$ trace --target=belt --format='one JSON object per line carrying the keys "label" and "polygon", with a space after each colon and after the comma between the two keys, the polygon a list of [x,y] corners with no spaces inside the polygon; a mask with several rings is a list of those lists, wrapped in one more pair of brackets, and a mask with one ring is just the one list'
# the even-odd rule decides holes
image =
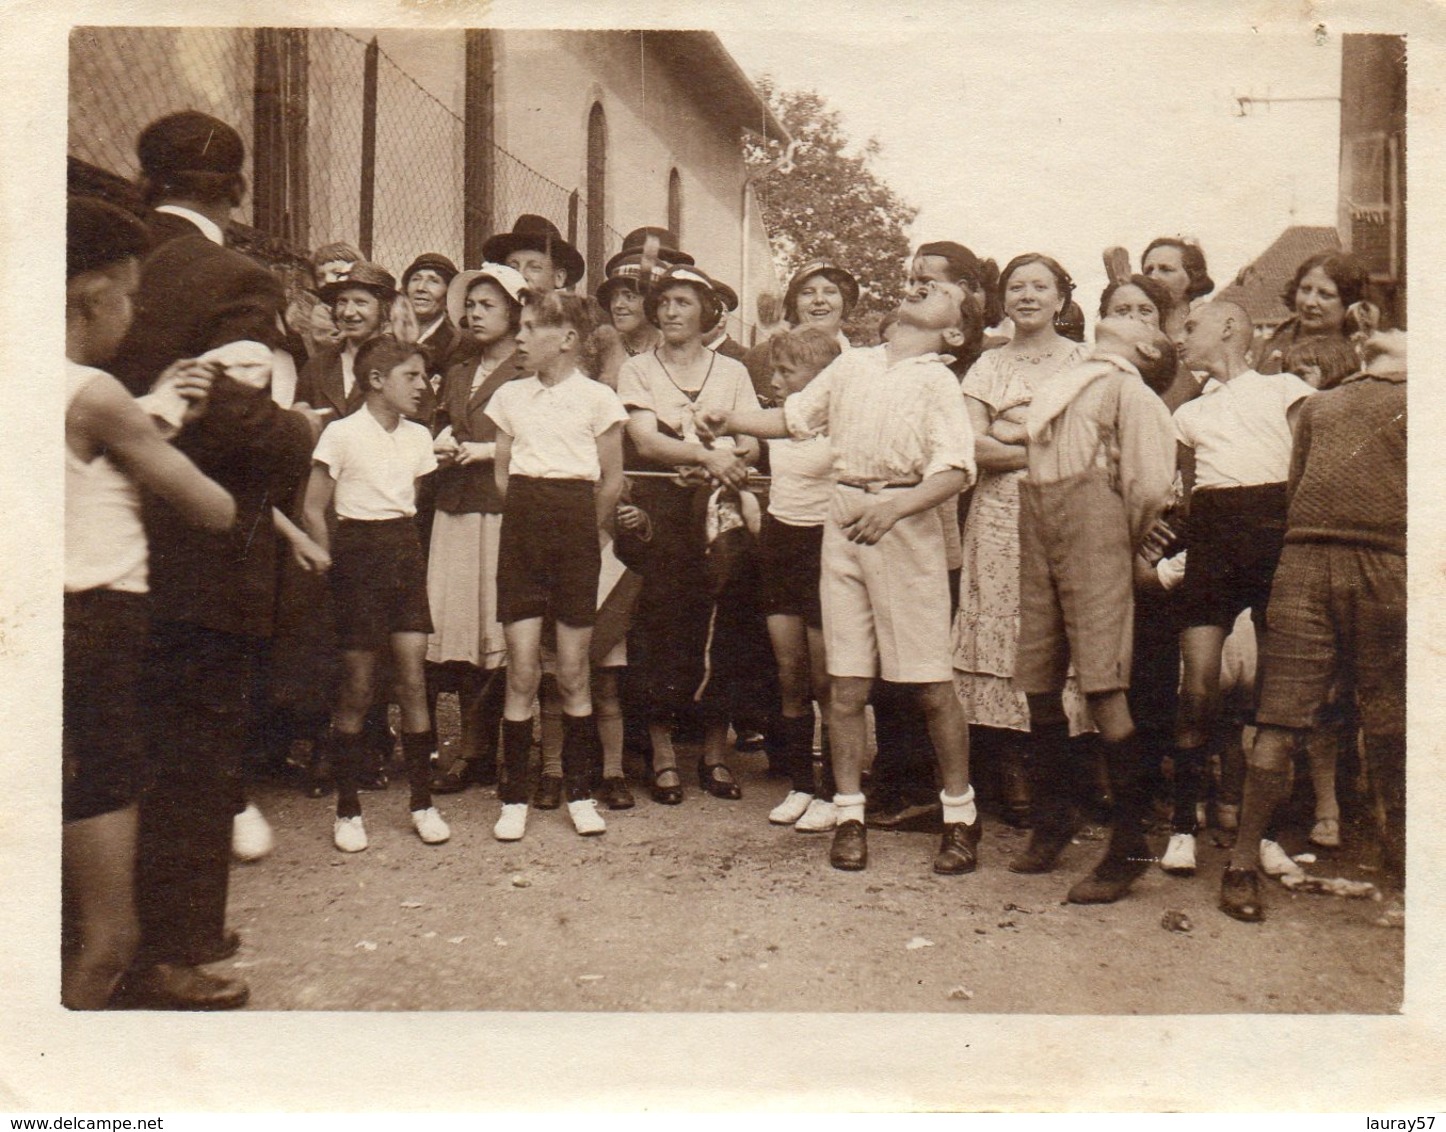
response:
{"label": "belt", "polygon": [[892,481],[880,479],[862,479],[842,478],[836,481],[839,486],[862,490],[871,494],[876,494],[884,490],[905,489],[917,486],[921,481],[920,479]]}

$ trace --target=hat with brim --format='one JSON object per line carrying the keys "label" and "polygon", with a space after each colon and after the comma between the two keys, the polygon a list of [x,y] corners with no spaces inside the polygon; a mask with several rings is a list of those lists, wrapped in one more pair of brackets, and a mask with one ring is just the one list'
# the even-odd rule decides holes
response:
{"label": "hat with brim", "polygon": [[394,300],[398,295],[395,278],[384,268],[370,261],[360,261],[351,265],[345,278],[322,286],[318,293],[322,300],[333,305],[341,293],[349,289],[360,288],[371,292],[384,302]]}
{"label": "hat with brim", "polygon": [[735,291],[730,287],[712,278],[696,266],[688,265],[673,265],[656,278],[651,289],[655,295],[665,288],[676,283],[684,283],[705,288],[710,291],[718,298],[725,310],[730,312],[737,309],[739,300]]}
{"label": "hat with brim", "polygon": [[792,277],[787,287],[784,300],[784,317],[791,325],[797,322],[796,305],[799,293],[806,281],[821,274],[837,285],[843,294],[845,316],[857,303],[860,296],[859,284],[853,275],[845,269],[826,260],[817,260],[804,265]]}
{"label": "hat with brim", "polygon": [[413,275],[422,270],[432,270],[442,278],[444,285],[449,284],[456,275],[458,269],[449,258],[439,253],[428,252],[418,256],[404,272],[401,278],[401,289],[406,290]]}
{"label": "hat with brim", "polygon": [[521,273],[510,267],[495,263],[484,263],[480,269],[465,269],[458,273],[449,284],[447,295],[447,311],[454,325],[461,326],[465,315],[465,304],[467,295],[472,286],[480,280],[493,282],[515,302],[522,304],[526,281]]}
{"label": "hat with brim", "polygon": [[577,249],[563,239],[557,227],[547,218],[531,214],[522,214],[515,222],[511,232],[494,235],[485,242],[482,249],[484,261],[503,264],[509,256],[518,251],[526,250],[539,251],[550,256],[556,265],[564,269],[566,286],[571,286],[581,279],[585,271],[584,259]]}
{"label": "hat with brim", "polygon": [[643,296],[665,274],[668,265],[656,260],[644,278],[641,253],[632,253],[626,256],[615,256],[609,263],[609,275],[597,289],[596,296],[600,304],[605,308],[609,306],[616,290],[624,286]]}
{"label": "hat with brim", "polygon": [[616,268],[634,258],[640,258],[650,237],[657,240],[656,260],[665,265],[682,264],[691,265],[695,262],[692,256],[678,249],[678,241],[675,235],[667,229],[654,226],[645,226],[629,232],[624,238],[620,251],[610,258],[605,265],[605,274],[610,277],[614,275]]}

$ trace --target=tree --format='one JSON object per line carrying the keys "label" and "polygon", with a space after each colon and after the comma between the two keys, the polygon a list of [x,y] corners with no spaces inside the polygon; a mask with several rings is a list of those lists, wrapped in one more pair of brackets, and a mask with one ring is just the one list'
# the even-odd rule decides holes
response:
{"label": "tree", "polygon": [[[778,118],[797,141],[791,172],[776,171],[756,181],[755,189],[776,266],[783,280],[810,260],[826,258],[850,270],[860,282],[862,297],[845,324],[845,332],[858,341],[870,341],[881,317],[897,306],[902,296],[904,268],[910,249],[905,230],[919,211],[894,193],[871,167],[882,147],[872,136],[855,152],[847,152],[851,143],[841,127],[840,116],[817,92],[809,90],[780,91],[768,75],[755,83]],[[744,145],[745,163],[751,168],[763,167],[783,156],[783,144],[747,134]]]}

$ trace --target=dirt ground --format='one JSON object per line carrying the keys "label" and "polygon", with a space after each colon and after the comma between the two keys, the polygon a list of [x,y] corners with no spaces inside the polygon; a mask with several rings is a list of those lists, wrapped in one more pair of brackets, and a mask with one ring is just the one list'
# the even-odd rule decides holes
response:
{"label": "dirt ground", "polygon": [[[229,922],[243,934],[243,950],[218,968],[249,980],[252,1010],[815,1011],[1026,1013],[1390,1013],[1402,1004],[1404,934],[1385,901],[1291,894],[1271,881],[1265,924],[1238,924],[1215,909],[1224,835],[1202,834],[1198,875],[1184,880],[1151,868],[1126,900],[1108,908],[1067,905],[1063,894],[1103,849],[1088,828],[1051,876],[1016,876],[1004,866],[1027,836],[986,814],[979,872],[957,879],[930,872],[935,835],[870,831],[870,864],[864,873],[838,873],[826,863],[830,836],[771,826],[765,817],[787,786],[766,776],[764,755],[733,758],[744,797],[732,803],[706,796],[689,779],[683,806],[659,807],[636,782],[637,807],[607,814],[608,833],[587,840],[574,834],[565,810],[532,813],[524,841],[503,845],[490,836],[499,809],[494,788],[437,799],[454,833],[445,846],[424,847],[409,828],[404,784],[362,795],[371,845],[365,853],[344,856],[330,845],[332,799],[307,800],[293,785],[258,783],[251,792],[277,832],[277,850],[266,860],[232,869]],[[1377,880],[1357,831],[1348,829],[1346,846],[1306,867],[1316,875]],[[1161,926],[1167,912],[1184,913],[1189,931]],[[1300,832],[1284,841],[1293,853],[1307,848]]]}

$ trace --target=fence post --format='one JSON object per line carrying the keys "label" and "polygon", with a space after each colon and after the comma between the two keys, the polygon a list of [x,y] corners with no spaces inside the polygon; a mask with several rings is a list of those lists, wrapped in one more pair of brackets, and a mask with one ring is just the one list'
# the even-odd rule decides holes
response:
{"label": "fence post", "polygon": [[482,262],[482,245],[494,229],[494,184],[495,174],[494,151],[494,63],[492,33],[486,29],[468,29],[465,33],[464,178],[464,265],[476,265]]}
{"label": "fence post", "polygon": [[310,248],[309,204],[310,200],[308,138],[309,126],[309,32],[305,29],[289,29],[283,33],[287,49],[285,57],[286,95],[284,110],[285,143],[287,156],[287,184],[286,238],[304,252]]}
{"label": "fence post", "polygon": [[361,252],[367,259],[371,258],[373,248],[376,148],[379,47],[377,39],[373,37],[366,47],[364,63],[360,187],[359,244]]}
{"label": "fence post", "polygon": [[254,227],[273,237],[283,237],[285,158],[283,135],[282,88],[283,50],[281,40],[282,30],[273,28],[257,28],[254,37],[254,127],[252,153],[252,203]]}

